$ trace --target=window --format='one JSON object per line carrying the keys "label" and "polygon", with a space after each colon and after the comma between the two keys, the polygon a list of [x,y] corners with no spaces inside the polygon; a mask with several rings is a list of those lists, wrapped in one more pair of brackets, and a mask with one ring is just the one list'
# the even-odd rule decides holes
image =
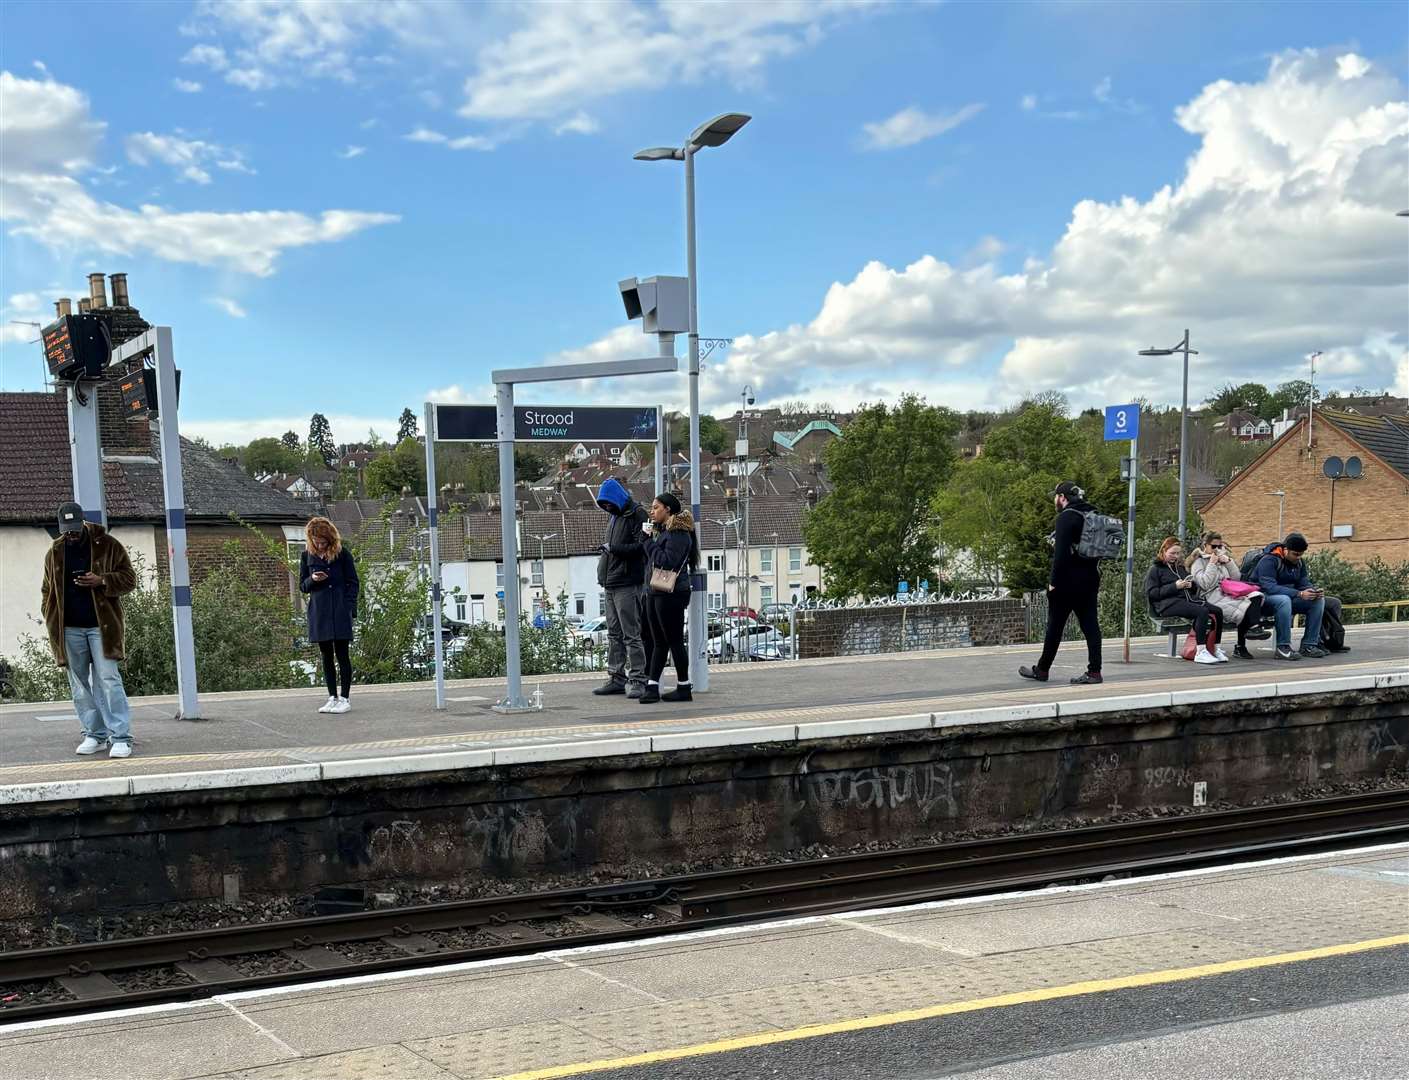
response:
{"label": "window", "polygon": [[790,572],[797,572],[801,570],[802,562],[802,548],[799,546],[789,548],[789,563],[788,568]]}
{"label": "window", "polygon": [[606,613],[606,603],[605,592],[598,593],[598,617],[604,617]]}
{"label": "window", "polygon": [[540,560],[533,560],[531,564],[531,585],[538,587],[542,587],[544,583],[544,563]]}
{"label": "window", "polygon": [[574,613],[580,616],[585,616],[586,608],[586,595],[578,593],[574,597]]}
{"label": "window", "polygon": [[722,555],[709,555],[707,558],[707,568],[708,572],[722,572]]}
{"label": "window", "polygon": [[774,569],[773,565],[774,561],[774,550],[771,548],[765,548],[760,549],[760,571],[763,573],[772,573]]}
{"label": "window", "polygon": [[504,567],[502,562],[496,564],[495,570],[496,572],[496,588],[500,590],[504,590],[505,584]]}
{"label": "window", "polygon": [[724,606],[724,593],[707,593],[707,608],[713,610],[722,609]]}
{"label": "window", "polygon": [[760,591],[761,605],[765,608],[773,604],[774,600],[773,593],[773,587],[770,585],[762,585]]}
{"label": "window", "polygon": [[465,623],[467,612],[466,598],[462,595],[455,597],[455,619],[459,622]]}

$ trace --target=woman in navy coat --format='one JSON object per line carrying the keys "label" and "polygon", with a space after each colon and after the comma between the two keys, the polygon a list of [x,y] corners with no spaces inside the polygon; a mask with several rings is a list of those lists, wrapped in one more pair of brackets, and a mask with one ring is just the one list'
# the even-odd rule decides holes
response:
{"label": "woman in navy coat", "polygon": [[[359,582],[353,558],[343,547],[338,530],[327,517],[313,517],[306,525],[306,548],[300,557],[299,578],[301,591],[308,596],[307,614],[310,640],[319,645],[329,699],[318,711],[322,713],[347,713],[350,709],[349,697],[352,674],[349,650],[359,591]],[[334,657],[339,671],[334,671]]]}

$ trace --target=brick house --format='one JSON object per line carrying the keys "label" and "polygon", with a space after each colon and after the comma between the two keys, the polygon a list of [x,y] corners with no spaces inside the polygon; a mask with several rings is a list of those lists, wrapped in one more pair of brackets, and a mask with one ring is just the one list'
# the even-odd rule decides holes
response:
{"label": "brick house", "polygon": [[[0,394],[0,635],[0,655],[16,655],[21,635],[44,636],[39,609],[44,555],[57,535],[56,506],[73,498],[65,390]],[[215,453],[183,439],[182,466],[188,530],[188,551],[193,582],[221,566],[223,543],[235,539],[255,556],[267,589],[279,595],[290,596],[291,580],[284,563],[266,553],[265,541],[281,547],[301,540],[308,504],[258,482]],[[161,581],[167,577],[167,547],[160,465],[154,435],[145,417],[123,417],[117,384],[125,372],[110,368],[98,388],[103,480],[110,532]],[[114,274],[114,306],[109,309],[97,286],[85,310],[104,311],[112,316],[115,344],[132,338],[148,326],[127,302],[125,280]],[[251,535],[231,515],[256,528],[264,540]],[[195,378],[184,379],[186,393],[196,392]]]}
{"label": "brick house", "polygon": [[[1235,552],[1267,543],[1288,532],[1300,531],[1308,538],[1312,552],[1334,548],[1351,562],[1362,563],[1374,556],[1393,562],[1409,561],[1409,415],[1370,416],[1328,409],[1315,412],[1311,445],[1307,446],[1306,417],[1296,421],[1266,451],[1201,508],[1206,526],[1221,532]],[[1326,459],[1335,456],[1343,463],[1358,457],[1362,475],[1333,481],[1324,474]]]}

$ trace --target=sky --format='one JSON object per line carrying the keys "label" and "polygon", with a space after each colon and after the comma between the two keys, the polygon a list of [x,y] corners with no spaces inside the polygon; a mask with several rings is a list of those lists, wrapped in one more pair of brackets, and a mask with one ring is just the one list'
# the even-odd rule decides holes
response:
{"label": "sky", "polygon": [[[6,0],[0,21],[0,386],[40,390],[44,373],[34,323],[53,319],[53,299],[85,296],[88,272],[127,272],[132,301],[151,322],[170,325],[183,378],[182,431],[220,443],[297,430],[322,411],[340,442],[393,434],[400,409],[430,401],[492,403],[492,368],[652,355],[657,346],[623,315],[618,279],[684,273],[683,167],[631,160],[639,148],[680,144],[700,121],[731,110],[754,117],[728,144],[697,155],[700,333],[734,342],[708,356],[700,387],[705,410],[731,413],[748,385],[761,406],[799,400],[843,409],[912,392],[957,409],[1001,409],[1038,390],[1062,390],[1077,408],[1145,399],[1178,404],[1179,363],[1138,358],[1137,349],[1193,339],[1190,398],[1198,402],[1224,383],[1305,378],[1315,349],[1319,386],[1409,392],[1409,221],[1394,214],[1409,207],[1409,30],[1402,3],[907,3],[798,0],[743,5],[679,1],[552,4],[226,0],[53,3]],[[522,402],[685,405],[684,374],[521,388]]]}

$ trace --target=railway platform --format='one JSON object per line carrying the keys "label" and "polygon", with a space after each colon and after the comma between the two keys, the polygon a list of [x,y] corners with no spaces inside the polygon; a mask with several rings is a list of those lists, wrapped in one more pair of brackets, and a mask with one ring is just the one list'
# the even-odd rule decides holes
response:
{"label": "railway platform", "polygon": [[1399,844],[989,897],[824,915],[615,945],[543,951],[531,956],[229,995],[202,1002],[0,1028],[0,1056],[14,1080],[338,1080],[539,1080],[575,1076],[617,1080],[814,1080],[926,1080],[941,1076],[980,1080],[1102,1075],[1369,1080],[1409,1075],[1401,1018],[1409,997],[1409,845]]}

